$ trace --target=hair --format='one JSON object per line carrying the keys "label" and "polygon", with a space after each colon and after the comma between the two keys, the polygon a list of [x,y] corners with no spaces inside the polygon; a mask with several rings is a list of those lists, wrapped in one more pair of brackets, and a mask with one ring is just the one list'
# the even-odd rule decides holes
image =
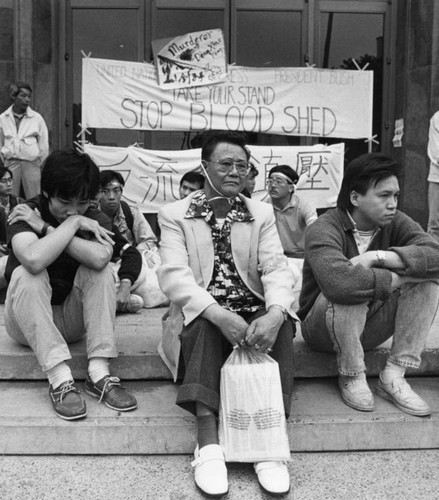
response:
{"label": "hair", "polygon": [[366,153],[352,160],[346,167],[337,201],[337,207],[349,210],[353,208],[350,199],[351,192],[355,190],[358,194],[365,195],[370,187],[375,187],[377,183],[391,176],[395,176],[400,180],[402,165],[390,157],[380,153]]}
{"label": "hair", "polygon": [[180,181],[180,187],[181,187],[184,181],[191,183],[194,183],[199,184],[201,190],[204,186],[205,179],[204,177],[201,173],[193,171],[189,171],[183,175]]}
{"label": "hair", "polygon": [[281,173],[289,178],[293,184],[297,183],[299,179],[299,176],[295,170],[289,166],[285,164],[281,164],[283,165],[278,165],[272,168],[269,173],[269,178],[274,173]]}
{"label": "hair", "polygon": [[11,177],[12,178],[13,178],[13,174],[11,170],[8,167],[4,166],[3,162],[0,159],[0,179],[1,179],[6,175],[4,174],[9,173]]}
{"label": "hair", "polygon": [[210,132],[204,135],[203,138],[204,139],[201,145],[202,151],[201,159],[205,161],[209,161],[214,151],[218,144],[222,143],[226,143],[233,144],[241,148],[245,153],[247,161],[250,159],[250,153],[246,146],[246,135],[241,133],[224,131],[218,132]]}
{"label": "hair", "polygon": [[26,89],[30,91],[32,94],[32,89],[30,85],[27,83],[22,81],[19,81],[11,83],[10,88],[10,93],[11,99],[14,99],[17,95],[21,89]]}
{"label": "hair", "polygon": [[122,186],[124,186],[125,182],[123,176],[117,171],[110,170],[100,171],[99,177],[100,187],[103,188],[109,184],[110,183],[116,181]]}
{"label": "hair", "polygon": [[249,169],[248,175],[249,175],[253,174],[254,176],[255,177],[259,175],[259,172],[254,164],[250,162],[249,165],[250,168]]}
{"label": "hair", "polygon": [[49,198],[56,197],[60,197],[69,200],[75,198],[84,199],[92,199],[96,197],[99,189],[99,169],[89,155],[81,153],[72,149],[65,149],[52,152],[45,160],[41,176],[41,193]]}

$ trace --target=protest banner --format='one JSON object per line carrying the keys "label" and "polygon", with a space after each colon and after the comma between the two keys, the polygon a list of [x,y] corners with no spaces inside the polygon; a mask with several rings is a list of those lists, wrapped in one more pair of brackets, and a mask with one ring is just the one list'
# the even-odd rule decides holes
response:
{"label": "protest banner", "polygon": [[[173,151],[156,151],[133,147],[124,148],[97,146],[86,144],[83,150],[91,156],[101,170],[111,169],[119,171],[126,180],[122,198],[129,203],[136,206],[144,213],[155,213],[165,204],[179,199],[178,189],[180,180],[183,174],[199,167],[201,160],[201,149],[196,149]],[[277,164],[287,164],[297,171],[300,177],[297,187],[298,197],[305,196],[316,209],[335,205],[343,173],[343,163],[344,143],[329,146],[317,145],[311,147],[275,146],[249,146],[252,161],[259,171],[254,198],[259,199],[266,199],[266,180],[270,169]]]}
{"label": "protest banner", "polygon": [[163,89],[183,88],[217,83],[225,78],[227,73],[227,68],[225,56],[225,47],[222,29],[209,30],[190,33],[170,39],[153,40],[152,45],[159,86]]}
{"label": "protest banner", "polygon": [[180,131],[227,130],[300,136],[351,138],[371,138],[372,130],[373,71],[336,70],[309,68],[251,68],[229,65],[226,80],[217,84],[167,90],[161,89],[157,81],[157,72],[153,64],[90,58],[83,58],[82,105],[82,127],[149,130],[156,131],[167,130]]}
{"label": "protest banner", "polygon": [[269,171],[276,165],[287,164],[296,171],[299,176],[299,180],[296,187],[296,193],[299,197],[304,197],[315,208],[326,208],[335,206],[343,176],[344,154],[344,142],[327,146],[320,144],[308,147],[304,146],[248,146],[251,153],[251,160],[260,173],[256,178],[256,183],[253,197],[260,200],[264,200],[268,197],[266,183]]}

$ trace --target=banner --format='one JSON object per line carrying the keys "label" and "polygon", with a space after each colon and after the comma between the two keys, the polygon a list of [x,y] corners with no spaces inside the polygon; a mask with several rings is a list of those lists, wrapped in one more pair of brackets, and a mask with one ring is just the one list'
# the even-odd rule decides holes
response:
{"label": "banner", "polygon": [[373,71],[336,70],[309,68],[252,68],[229,65],[227,76],[224,82],[211,85],[165,90],[158,85],[157,73],[153,64],[90,58],[84,58],[82,82],[82,126],[87,127],[121,129],[199,131],[214,129],[301,136],[348,138],[371,138],[372,132]]}
{"label": "banner", "polygon": [[[136,206],[144,213],[155,213],[165,204],[179,199],[179,184],[183,173],[199,168],[201,160],[201,149],[195,149],[176,151],[156,151],[133,147],[124,148],[97,146],[85,144],[84,151],[91,156],[101,170],[112,169],[121,173],[125,181],[123,199],[129,203]],[[254,198],[263,199],[267,198],[266,183],[269,170],[274,166],[280,164],[289,164],[300,176],[296,191],[299,197],[305,196],[316,209],[335,205],[343,173],[343,165],[344,143],[329,146],[319,145],[308,147],[270,146],[250,146],[251,160],[259,171]]]}
{"label": "banner", "polygon": [[343,176],[344,154],[344,143],[327,146],[320,144],[308,147],[304,146],[248,146],[251,153],[251,160],[260,174],[256,178],[256,184],[253,198],[263,200],[267,199],[266,183],[269,172],[274,166],[285,164],[293,168],[299,176],[299,180],[296,186],[296,194],[306,199],[315,208],[335,207]]}

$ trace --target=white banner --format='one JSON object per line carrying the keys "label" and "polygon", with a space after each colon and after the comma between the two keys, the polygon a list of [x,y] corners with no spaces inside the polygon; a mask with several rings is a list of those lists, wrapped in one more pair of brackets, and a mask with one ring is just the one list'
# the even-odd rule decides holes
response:
{"label": "white banner", "polygon": [[215,129],[302,136],[349,138],[371,138],[372,131],[373,71],[336,70],[309,68],[253,68],[229,66],[225,82],[205,86],[165,90],[159,87],[155,68],[153,64],[90,58],[84,58],[82,82],[82,123],[84,127],[151,130],[198,131]]}
{"label": "white banner", "polygon": [[251,160],[258,170],[259,174],[256,178],[255,191],[253,197],[262,200],[267,199],[266,183],[269,171],[275,166],[284,164],[288,165],[299,174],[299,180],[296,187],[296,194],[307,199],[316,209],[336,206],[337,199],[343,176],[344,154],[344,143],[327,146],[319,144],[307,147],[303,146],[248,146],[251,153]]}
{"label": "white banner", "polygon": [[[143,213],[155,213],[165,204],[179,199],[178,191],[180,180],[183,174],[199,167],[201,160],[201,149],[174,151],[159,151],[147,150],[135,147],[122,148],[97,146],[85,144],[84,151],[91,156],[101,170],[116,170],[122,174],[125,180],[123,199],[129,203],[137,206]],[[277,164],[289,164],[300,176],[297,188],[297,195],[306,197],[317,209],[335,205],[343,174],[344,143],[328,146],[318,145],[311,147],[271,146],[249,146],[252,156],[251,160],[259,171],[254,198],[259,199],[266,199],[266,180],[270,169]]]}

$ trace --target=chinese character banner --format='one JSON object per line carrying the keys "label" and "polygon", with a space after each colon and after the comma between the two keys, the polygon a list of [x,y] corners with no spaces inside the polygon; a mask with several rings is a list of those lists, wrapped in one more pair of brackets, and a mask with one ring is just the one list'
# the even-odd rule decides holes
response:
{"label": "chinese character banner", "polygon": [[[201,160],[201,149],[170,151],[156,151],[133,147],[124,148],[97,146],[85,144],[84,151],[91,156],[101,170],[115,170],[121,173],[125,180],[123,199],[136,206],[144,213],[155,213],[165,204],[179,199],[178,189],[182,175],[189,171],[199,168]],[[297,188],[298,197],[304,196],[317,208],[334,206],[340,188],[343,170],[344,143],[329,146],[319,145],[307,147],[283,146],[250,146],[251,160],[259,172],[254,197],[263,200],[266,196],[266,180],[270,169],[277,164],[289,164],[300,176]]]}

